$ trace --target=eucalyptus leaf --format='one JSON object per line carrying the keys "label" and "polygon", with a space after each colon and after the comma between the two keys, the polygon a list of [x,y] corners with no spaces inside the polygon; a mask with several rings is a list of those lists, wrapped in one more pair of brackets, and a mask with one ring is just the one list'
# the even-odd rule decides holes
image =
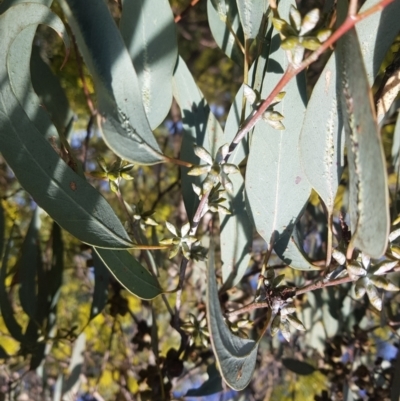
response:
{"label": "eucalyptus leaf", "polygon": [[[133,244],[114,212],[102,196],[82,178],[77,175],[59,156],[32,123],[24,111],[13,91],[13,87],[8,79],[19,66],[15,65],[10,65],[8,57],[3,57],[0,62],[0,150],[22,186],[28,191],[39,205],[58,223],[81,241],[101,247],[122,248],[128,248]],[[39,4],[28,3],[13,6],[0,16],[0,35],[3,39],[0,44],[1,54],[7,55],[12,42],[25,27],[42,23],[46,23],[59,33],[63,38],[64,42],[68,45],[68,40],[64,26],[59,18],[54,15],[48,8]],[[29,54],[24,55],[29,58]]]}
{"label": "eucalyptus leaf", "polygon": [[115,250],[95,248],[95,251],[116,279],[131,293],[142,299],[152,299],[161,294],[162,292],[156,277],[155,277],[146,269],[126,250]]}
{"label": "eucalyptus leaf", "polygon": [[[211,155],[215,156],[219,144],[212,141],[213,138],[223,138],[221,127],[215,117],[212,113],[205,99],[196,84],[192,75],[188,69],[183,59],[179,58],[174,74],[173,83],[173,94],[181,110],[184,132],[182,142],[180,155],[183,160],[197,165],[200,164],[200,158],[194,154],[194,145],[203,146]],[[181,167],[181,172],[182,194],[187,214],[190,220],[192,220],[199,203],[198,197],[193,190],[193,184],[200,187],[205,175],[199,176],[192,176],[187,174],[189,169],[186,167]]]}
{"label": "eucalyptus leaf", "polygon": [[253,231],[253,227],[249,219],[245,205],[244,194],[244,181],[241,174],[234,174],[229,177],[232,180],[234,191],[232,195],[226,194],[229,201],[229,205],[230,215],[219,214],[220,220],[220,241],[222,265],[222,278],[224,285],[229,287],[237,285],[239,283],[246,271],[250,260],[250,252],[252,243]]}
{"label": "eucalyptus leaf", "polygon": [[222,380],[221,376],[215,364],[211,364],[207,368],[208,379],[198,388],[189,390],[186,394],[186,397],[202,397],[214,394],[223,391]]}
{"label": "eucalyptus leaf", "polygon": [[244,55],[237,42],[238,40],[242,45],[244,41],[243,31],[240,22],[237,6],[235,1],[224,2],[226,0],[207,0],[207,13],[209,26],[212,34],[217,45],[223,50],[225,54],[240,66],[243,66]]}
{"label": "eucalyptus leaf", "polygon": [[240,18],[244,34],[246,39],[252,39],[256,38],[259,32],[264,13],[266,12],[268,5],[268,0],[236,0]]}
{"label": "eucalyptus leaf", "polygon": [[60,0],[64,13],[75,36],[80,50],[87,66],[93,77],[96,90],[99,111],[102,116],[102,132],[107,145],[122,159],[140,164],[149,165],[159,163],[164,161],[162,153],[153,134],[147,118],[142,100],[142,93],[138,79],[129,54],[126,48],[120,33],[107,7],[106,3],[102,0],[93,0],[89,6],[80,0]]}
{"label": "eucalyptus leaf", "polygon": [[[333,212],[334,202],[344,165],[344,148],[345,142],[342,118],[338,110],[337,89],[336,54],[333,53],[322,72],[319,79],[313,89],[306,111],[299,143],[299,149],[302,167],[309,181],[321,198],[330,214]],[[400,15],[400,2],[394,2],[381,11],[375,13],[367,19],[361,21],[355,26],[362,46],[362,52],[369,84],[371,85],[394,38],[398,31],[397,26]],[[367,0],[360,11],[364,11],[374,5],[379,0]],[[378,32],[378,35],[372,33]]]}
{"label": "eucalyptus leaf", "polygon": [[124,0],[119,28],[122,36],[132,60],[140,85],[143,103],[150,126],[154,129],[159,126],[169,112],[172,101],[172,77],[177,58],[177,46],[176,29],[173,14],[168,0]]}
{"label": "eucalyptus leaf", "polygon": [[38,96],[42,105],[44,105],[45,109],[54,125],[59,133],[64,133],[67,126],[73,116],[73,113],[69,106],[68,100],[58,78],[54,75],[49,66],[49,65],[42,60],[38,46],[33,46],[30,65],[32,83],[34,90]]}
{"label": "eucalyptus leaf", "polygon": [[282,358],[282,363],[286,368],[299,375],[309,375],[315,372],[316,368],[310,364],[306,362],[302,361],[292,358]]}
{"label": "eucalyptus leaf", "polygon": [[[359,41],[354,27],[340,39],[336,48],[338,73],[340,85],[340,99],[345,131],[350,180],[349,208],[352,234],[351,245],[360,249],[371,257],[378,258],[384,254],[387,246],[390,224],[387,179],[385,158],[378,128],[372,96],[364,65]],[[337,12],[341,12],[340,6]]]}
{"label": "eucalyptus leaf", "polygon": [[[311,192],[311,188],[306,177],[301,168],[297,147],[298,138],[300,133],[299,124],[303,119],[305,108],[304,102],[305,94],[305,87],[304,76],[300,75],[297,80],[291,80],[285,89],[287,93],[281,102],[275,107],[284,117],[285,130],[277,131],[261,120],[255,127],[252,138],[246,173],[246,192],[250,211],[258,233],[269,243],[273,235],[275,241],[281,241],[280,247],[283,251],[280,257],[285,257],[285,250],[290,240],[292,232],[297,221]],[[272,39],[272,48],[277,50],[269,55],[269,66],[272,60],[282,65],[284,70],[288,64],[286,54],[279,46],[275,46],[274,42],[280,42],[279,34],[275,32]],[[264,81],[262,92],[262,98],[266,98],[283,74],[270,72],[270,79]],[[289,14],[290,1],[280,4],[279,12],[283,15]],[[261,175],[259,171],[268,172]],[[292,248],[295,253],[296,248]]]}
{"label": "eucalyptus leaf", "polygon": [[7,275],[7,266],[11,248],[13,245],[13,241],[12,237],[13,231],[14,226],[13,226],[9,235],[9,238],[5,246],[0,273],[0,309],[2,318],[7,329],[13,338],[21,343],[24,342],[24,337],[21,327],[15,318],[14,311],[9,298],[6,287],[5,282]]}
{"label": "eucalyptus leaf", "polygon": [[[37,27],[38,26],[34,24],[25,29],[17,36],[11,44],[8,56],[8,64],[12,70],[12,74],[8,74],[15,95],[24,109],[29,118],[42,133],[47,137],[57,137],[57,130],[51,122],[48,113],[41,107],[41,103],[33,88],[31,80],[31,71],[30,58],[26,56],[31,53],[32,45]],[[43,5],[49,7],[53,1],[50,0],[36,0],[29,3],[34,3]],[[22,0],[9,2],[8,7],[18,4],[28,4],[27,0],[21,1]],[[14,68],[11,66],[18,66],[18,68]]]}
{"label": "eucalyptus leaf", "polygon": [[233,389],[238,391],[244,389],[249,383],[252,377],[256,362],[257,356],[258,342],[253,340],[240,338],[232,333],[224,321],[219,302],[217,283],[215,278],[214,253],[213,247],[211,246],[208,259],[207,279],[208,283],[207,288],[207,319],[211,342],[215,355],[220,367],[222,377],[227,384]]}
{"label": "eucalyptus leaf", "polygon": [[31,319],[35,319],[37,310],[37,288],[36,278],[39,270],[43,264],[42,260],[39,235],[41,224],[38,207],[35,210],[21,249],[21,256],[19,260],[19,275],[20,279],[19,296],[22,307],[24,311]]}
{"label": "eucalyptus leaf", "polygon": [[395,129],[393,135],[393,141],[391,155],[392,153],[392,162],[396,172],[398,174],[400,167],[400,112],[397,117],[397,120],[395,125]]}
{"label": "eucalyptus leaf", "polygon": [[73,394],[76,394],[79,388],[81,380],[81,374],[83,366],[84,360],[84,352],[86,348],[86,335],[83,331],[76,339],[72,349],[72,353],[68,370],[69,376],[63,382],[63,387],[62,392],[65,398],[73,397]]}
{"label": "eucalyptus leaf", "polygon": [[99,256],[98,253],[93,250],[92,255],[93,260],[94,276],[94,287],[93,296],[90,313],[90,320],[97,316],[104,308],[107,302],[108,298],[108,288],[110,277],[110,273],[107,267]]}

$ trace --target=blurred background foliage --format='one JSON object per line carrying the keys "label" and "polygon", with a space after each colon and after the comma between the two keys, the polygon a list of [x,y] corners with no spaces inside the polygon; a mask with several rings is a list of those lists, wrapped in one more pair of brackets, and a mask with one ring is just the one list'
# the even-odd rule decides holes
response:
{"label": "blurred background foliage", "polygon": [[[48,334],[52,339],[42,338],[48,347],[44,361],[31,371],[31,353],[10,335],[4,320],[0,316],[0,400],[58,400],[63,387],[64,400],[231,400],[336,400],[350,400],[344,392],[350,379],[363,400],[389,400],[391,384],[400,361],[397,353],[400,321],[399,294],[391,295],[385,313],[380,315],[363,299],[355,301],[349,285],[321,290],[300,297],[295,301],[308,332],[293,333],[291,342],[287,343],[281,336],[271,337],[267,334],[261,343],[255,375],[250,387],[240,393],[224,388],[217,370],[208,378],[207,369],[215,362],[210,347],[196,341],[179,355],[180,337],[170,326],[171,315],[160,298],[150,301],[140,300],[123,289],[107,272],[96,267],[91,249],[63,231],[64,258],[61,289],[57,303],[57,328]],[[206,1],[170,0],[174,15],[181,17],[177,23],[179,50],[214,112],[223,125],[231,103],[243,80],[243,71],[216,46],[207,23]],[[56,34],[46,27],[39,27],[35,41],[42,59],[49,66],[64,90],[75,118],[70,139],[75,156],[85,163],[87,172],[98,170],[97,157],[101,155],[109,165],[116,160],[99,135],[93,117],[93,108],[96,101],[91,78],[75,45],[62,69],[64,54],[63,46]],[[166,234],[164,221],[171,221],[179,227],[186,219],[180,193],[179,169],[168,165],[158,165],[150,167],[135,166],[133,171],[134,181],[124,181],[120,189],[129,205],[143,201],[144,210],[155,210],[154,219],[160,225],[146,228],[148,237],[163,238]],[[22,309],[19,294],[19,267],[22,245],[26,236],[35,204],[28,194],[22,190],[4,160],[0,159],[0,195],[5,217],[5,239],[9,237],[13,225],[12,243],[5,286],[17,321],[25,329],[29,318]],[[315,261],[324,259],[326,234],[321,228],[326,222],[318,197],[314,193],[299,224],[309,256]],[[229,309],[251,302],[266,244],[255,236],[251,263],[247,274],[239,286],[221,294],[222,308]],[[197,262],[194,270],[190,265],[182,301],[181,317],[191,314],[200,322],[205,315],[205,263]],[[164,153],[177,157],[180,147],[182,125],[178,107],[174,104],[164,124],[155,131]],[[167,252],[159,251],[156,256],[164,289],[172,290],[176,286],[179,267],[177,260],[168,261]],[[39,213],[41,224],[39,243],[43,263],[48,263],[52,256],[52,221],[44,214]],[[297,287],[316,278],[316,272],[302,273],[286,267],[276,258],[274,267]],[[103,274],[107,302],[103,309],[93,317],[95,274]],[[98,188],[124,221],[125,217],[115,196],[105,181],[91,179],[93,185]],[[259,309],[243,333],[250,336],[260,331],[266,312]],[[307,71],[310,91],[328,56],[324,56]],[[386,69],[391,63],[400,46],[399,38],[387,56],[375,86],[377,91]],[[383,136],[387,158],[390,158],[394,121],[388,121]],[[335,206],[338,217],[346,194],[346,176],[345,170]],[[298,5],[302,13],[314,7],[322,7],[324,2],[305,0]],[[120,17],[119,0],[109,0],[109,7],[117,23]],[[213,232],[219,223],[216,219],[203,223],[200,233]],[[209,388],[192,396],[187,391],[208,383]],[[397,175],[394,171],[390,178],[393,193],[397,193]],[[63,14],[55,1],[52,7],[59,16]],[[399,284],[400,279],[395,272],[392,279]],[[168,298],[173,305],[175,295],[170,293]]]}

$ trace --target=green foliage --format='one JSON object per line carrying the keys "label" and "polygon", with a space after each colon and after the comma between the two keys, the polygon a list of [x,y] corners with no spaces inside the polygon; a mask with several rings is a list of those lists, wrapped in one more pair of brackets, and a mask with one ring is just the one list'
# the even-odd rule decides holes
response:
{"label": "green foliage", "polygon": [[[236,392],[231,398],[280,399],[330,399],[346,393],[348,399],[367,394],[372,400],[398,396],[399,389],[394,386],[400,367],[371,344],[393,345],[398,329],[400,268],[399,192],[400,84],[385,85],[400,68],[397,42],[400,1],[367,0],[357,12],[357,1],[339,1],[337,7],[297,8],[295,1],[211,0],[201,3],[163,0],[91,0],[90,5],[80,0],[5,0],[0,3],[0,186],[1,190],[0,241],[0,359],[5,361],[0,380],[7,378],[9,399],[18,398],[28,379],[20,371],[34,371],[38,382],[30,398],[68,399],[84,393],[100,394],[104,399],[174,400],[211,395],[225,390],[222,380]],[[391,103],[377,114],[376,105],[389,90]],[[186,387],[188,374],[198,375],[200,388]],[[325,66],[315,60],[335,48]],[[46,25],[63,40],[66,56],[58,38],[39,25]],[[85,126],[85,139],[77,141],[77,130]],[[312,73],[320,76],[313,88],[308,79]]]}

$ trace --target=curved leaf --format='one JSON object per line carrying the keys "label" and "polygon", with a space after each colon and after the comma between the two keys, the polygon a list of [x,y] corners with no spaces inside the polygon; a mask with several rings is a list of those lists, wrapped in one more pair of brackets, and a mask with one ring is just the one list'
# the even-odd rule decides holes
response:
{"label": "curved leaf", "polygon": [[[249,208],[258,233],[269,243],[273,234],[275,241],[280,241],[281,257],[285,257],[286,246],[290,246],[290,238],[295,225],[310,195],[311,187],[305,175],[301,169],[297,145],[300,132],[300,126],[305,110],[304,100],[305,96],[305,87],[304,76],[300,75],[297,80],[291,80],[285,88],[286,97],[274,108],[285,117],[283,121],[286,129],[277,131],[263,121],[261,121],[255,126],[252,138],[246,173],[246,191]],[[273,34],[271,47],[277,50],[270,54],[268,65],[269,79],[265,80],[262,90],[262,99],[269,94],[281,77],[282,73],[273,73],[271,69],[277,61],[285,70],[288,64],[285,52],[276,45],[280,42],[279,34]],[[281,2],[280,11],[281,15],[288,15],[290,2]],[[292,252],[297,253],[298,247],[292,247]],[[260,171],[266,172],[260,175]]]}
{"label": "curved leaf", "polygon": [[39,269],[41,269],[42,259],[40,246],[39,233],[41,225],[39,214],[39,208],[36,208],[33,214],[32,219],[30,224],[22,246],[21,255],[19,262],[19,271],[20,283],[19,294],[21,305],[25,313],[32,319],[36,319],[37,305],[37,285],[36,280]]}
{"label": "curved leaf", "polygon": [[340,99],[345,131],[350,180],[349,206],[352,236],[351,245],[360,249],[372,257],[377,258],[381,257],[385,251],[387,246],[390,225],[386,165],[371,92],[366,74],[359,42],[355,29],[350,29],[339,41],[336,49],[337,55],[337,64],[340,87]]}
{"label": "curved leaf", "polygon": [[236,40],[234,35],[229,28],[228,24],[230,25],[233,32],[235,32],[236,36],[241,43],[244,44],[243,30],[242,29],[237,8],[236,1],[231,1],[226,4],[224,0],[207,0],[207,13],[210,29],[215,41],[220,48],[224,51],[226,55],[234,61],[240,66],[242,66],[244,61],[244,56]]}
{"label": "curved leaf", "polygon": [[5,282],[7,275],[7,267],[9,255],[11,248],[13,244],[12,236],[14,225],[11,230],[9,238],[5,247],[0,274],[0,307],[1,315],[7,328],[7,329],[13,338],[21,343],[24,342],[24,337],[21,327],[15,318],[13,309],[6,289]]}
{"label": "curved leaf", "polygon": [[[203,147],[209,151],[211,155],[215,155],[218,145],[211,140],[215,137],[222,137],[222,131],[220,126],[195,82],[183,59],[179,58],[174,74],[173,81],[173,94],[180,108],[182,116],[184,131],[181,148],[180,156],[184,160],[194,164],[200,164],[200,159],[194,154],[193,145],[196,144]],[[187,173],[189,168],[181,167],[182,194],[187,214],[191,221],[197,208],[199,201],[198,197],[193,190],[192,184],[200,185],[204,176],[200,177],[190,176]]]}
{"label": "curved leaf", "polygon": [[86,64],[93,77],[96,89],[99,110],[102,116],[102,132],[105,140],[111,149],[124,160],[147,165],[163,162],[163,156],[149,125],[142,101],[142,95],[138,79],[128,52],[104,0],[92,0],[89,6],[80,0],[62,0],[60,3],[68,20]]}
{"label": "curved leaf", "polygon": [[300,236],[297,227],[295,226],[292,233],[292,236],[288,243],[286,237],[281,237],[275,244],[274,249],[277,255],[287,264],[293,268],[297,270],[301,270],[305,271],[312,270],[320,270],[322,267],[317,266],[313,264],[303,250],[301,246]]}
{"label": "curved leaf", "polygon": [[233,184],[233,195],[226,194],[229,201],[229,205],[230,215],[219,214],[220,220],[220,240],[222,267],[222,279],[225,286],[229,287],[237,285],[245,273],[249,264],[253,233],[253,227],[249,219],[246,208],[244,197],[244,181],[240,173],[238,174],[232,174],[230,178]]}
{"label": "curved leaf", "polygon": [[39,53],[39,48],[33,45],[30,65],[32,84],[34,89],[40,100],[40,103],[43,104],[53,123],[59,133],[64,133],[66,127],[73,116],[73,113],[69,106],[68,100],[58,78],[54,75],[49,66],[42,59]]}
{"label": "curved leaf", "polygon": [[254,39],[258,35],[261,23],[263,16],[267,9],[268,5],[268,1],[264,0],[237,0],[237,4],[240,18],[244,33],[246,39]]}
{"label": "curved leaf", "polygon": [[[344,165],[344,145],[345,141],[341,117],[338,113],[336,65],[336,56],[333,52],[314,88],[307,107],[299,143],[300,156],[303,169],[312,186],[322,199],[329,213],[332,213],[338,186]],[[362,52],[369,84],[372,84],[385,55],[398,31],[397,27],[400,16],[400,2],[393,2],[382,11],[376,13],[356,25],[356,29],[362,44]],[[375,4],[378,0],[367,0],[360,11],[364,11]],[[371,35],[371,31],[378,34]]]}
{"label": "curved leaf", "polygon": [[[33,88],[31,82],[30,59],[27,55],[31,53],[33,39],[38,25],[32,25],[24,30],[15,38],[10,47],[8,58],[9,65],[18,65],[18,68],[13,70],[9,77],[15,95],[24,109],[29,118],[46,137],[57,137],[57,132],[54,126],[50,121],[47,112],[41,106],[40,101]],[[14,5],[19,4],[28,3],[27,0],[14,1],[7,2],[9,3],[3,6],[8,8]],[[37,0],[31,2],[50,7],[52,0]]]}
{"label": "curved leaf", "polygon": [[286,368],[299,375],[309,375],[313,373],[316,369],[315,367],[306,362],[302,361],[292,358],[282,358],[282,363]]}
{"label": "curved leaf", "polygon": [[154,129],[159,126],[169,112],[172,101],[172,77],[177,58],[177,44],[176,29],[171,8],[167,0],[124,0],[119,28],[122,36],[132,60],[140,84],[143,103],[150,126]]}
{"label": "curved leaf", "polygon": [[[109,205],[99,193],[82,178],[77,175],[57,154],[43,136],[31,122],[16,98],[8,78],[19,66],[10,64],[7,57],[2,57],[0,61],[0,150],[22,186],[30,193],[38,204],[56,221],[64,228],[81,241],[101,247],[128,248],[133,244],[119,220]],[[0,43],[1,54],[6,55],[14,38],[29,25],[36,25],[40,23],[46,23],[62,35],[64,42],[68,44],[68,40],[62,22],[47,7],[37,4],[27,3],[11,7],[8,11],[0,16],[0,35],[3,39]],[[29,58],[29,54],[24,55]]]}
{"label": "curved leaf", "polygon": [[244,389],[249,383],[252,377],[257,358],[258,342],[248,339],[241,338],[233,334],[225,323],[221,310],[219,301],[217,283],[215,278],[214,255],[214,251],[211,246],[208,259],[207,279],[208,283],[207,288],[207,319],[211,342],[215,356],[220,366],[221,374],[225,382],[232,388],[238,391]]}
{"label": "curved leaf", "polygon": [[96,252],[107,267],[114,276],[128,291],[142,299],[152,299],[161,294],[162,292],[157,279],[152,275],[127,251],[114,250],[95,248]]}
{"label": "curved leaf", "polygon": [[215,364],[208,366],[207,369],[208,379],[198,388],[187,391],[185,397],[202,397],[214,394],[223,391],[221,376]]}
{"label": "curved leaf", "polygon": [[92,253],[94,272],[94,288],[90,314],[90,320],[97,316],[104,308],[107,302],[108,296],[108,288],[110,276],[110,273],[107,267],[96,252],[94,250]]}

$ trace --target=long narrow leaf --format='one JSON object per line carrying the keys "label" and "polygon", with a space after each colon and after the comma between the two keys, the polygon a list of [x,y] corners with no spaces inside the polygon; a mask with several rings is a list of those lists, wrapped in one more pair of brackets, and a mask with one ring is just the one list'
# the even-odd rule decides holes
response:
{"label": "long narrow leaf", "polygon": [[216,43],[225,53],[225,54],[239,65],[242,66],[244,59],[244,55],[239,46],[238,41],[243,45],[244,41],[243,30],[241,26],[238,12],[236,2],[232,1],[225,3],[225,0],[207,0],[207,13],[210,29]]}
{"label": "long narrow leaf", "polygon": [[[297,145],[300,132],[300,123],[303,119],[305,111],[305,87],[304,76],[300,75],[297,80],[291,80],[285,88],[286,97],[274,108],[284,116],[284,130],[276,130],[262,120],[255,127],[252,139],[246,174],[246,187],[249,209],[258,232],[268,244],[273,236],[275,241],[280,241],[280,247],[283,251],[280,257],[285,258],[285,250],[288,246],[291,251],[301,257],[299,250],[290,241],[292,232],[297,221],[311,192],[311,187],[305,175],[301,169]],[[279,46],[280,40],[279,35],[276,31],[273,35],[271,47],[276,50],[271,54],[268,63],[268,70],[270,78],[265,80],[262,90],[262,98],[266,98],[280,78],[283,72],[273,74],[271,70],[278,63],[285,69],[288,63],[286,54]],[[281,15],[288,15],[290,2],[281,2],[279,10]],[[291,267],[297,267],[292,262]]]}
{"label": "long narrow leaf", "polygon": [[5,282],[7,275],[7,267],[9,256],[10,251],[13,244],[12,235],[14,226],[10,233],[8,241],[5,248],[0,274],[0,308],[1,314],[8,331],[14,339],[22,343],[24,341],[24,337],[21,327],[15,318],[13,309],[6,289]]}
{"label": "long narrow leaf", "polygon": [[[81,241],[101,247],[122,248],[129,248],[132,243],[122,225],[109,205],[101,195],[83,179],[78,176],[59,156],[31,122],[16,97],[8,77],[17,69],[19,65],[10,65],[8,57],[1,57],[0,62],[0,150],[21,184],[34,198],[37,203],[58,223]],[[62,22],[47,7],[37,4],[27,3],[11,7],[8,11],[0,16],[0,35],[3,39],[0,43],[1,54],[7,55],[12,42],[25,27],[42,23],[46,23],[58,32],[68,45],[68,40]],[[29,58],[29,54],[24,55]]]}
{"label": "long narrow leaf", "polygon": [[[299,143],[299,148],[302,167],[309,181],[321,198],[327,208],[328,214],[332,212],[337,191],[344,165],[344,148],[345,142],[342,119],[338,111],[336,60],[336,54],[333,53],[321,74],[319,79],[313,89],[311,97],[308,103]],[[400,16],[400,2],[393,2],[381,12],[377,12],[367,19],[362,21],[355,26],[362,46],[362,53],[369,84],[372,84],[385,55],[398,31],[397,27]],[[367,0],[360,11],[364,11],[375,4],[378,0]],[[371,32],[377,32],[377,35],[371,35]]]}
{"label": "long narrow leaf", "polygon": [[80,0],[62,0],[60,3],[72,29],[87,66],[93,77],[96,89],[99,110],[102,116],[102,132],[105,140],[110,148],[123,159],[145,165],[163,162],[163,156],[148,122],[142,100],[142,94],[137,76],[130,57],[119,31],[104,1],[100,0],[91,1],[90,6]]}
{"label": "long narrow leaf", "polygon": [[92,254],[93,259],[94,277],[94,287],[93,296],[90,313],[90,320],[97,316],[104,308],[107,302],[108,296],[108,288],[110,276],[110,273],[107,267],[96,252],[94,250]]}
{"label": "long narrow leaf", "polygon": [[31,319],[35,319],[37,310],[37,274],[43,263],[42,258],[39,239],[39,233],[41,224],[38,207],[35,210],[21,249],[21,256],[19,262],[19,271],[20,283],[19,294],[21,305],[24,311]]}
{"label": "long narrow leaf", "polygon": [[95,248],[95,250],[101,259],[115,277],[128,291],[142,299],[152,299],[161,294],[162,291],[156,278],[152,275],[127,251],[114,250]]}
{"label": "long narrow leaf", "polygon": [[119,28],[124,41],[131,57],[139,80],[143,103],[150,126],[154,129],[159,126],[169,112],[172,101],[172,77],[177,58],[177,43],[176,30],[172,10],[167,0],[124,0]]}
{"label": "long narrow leaf", "polygon": [[[213,156],[218,148],[216,143],[210,144],[213,132],[218,130],[222,133],[220,126],[195,82],[183,59],[180,57],[174,73],[173,84],[173,93],[181,111],[183,122],[184,131],[181,149],[181,158],[184,160],[194,164],[200,164],[200,159],[194,154],[193,147],[194,144],[205,147]],[[194,177],[187,174],[189,168],[181,167],[182,193],[185,206],[189,219],[192,219],[196,210],[199,201],[198,197],[193,190],[192,184],[200,185],[201,181],[205,177]],[[215,137],[221,137],[217,133]]]}
{"label": "long narrow leaf", "polygon": [[365,69],[358,39],[355,29],[351,29],[339,40],[337,48],[337,62],[340,86],[340,94],[341,108],[345,130],[350,178],[350,189],[349,202],[352,237],[351,244],[372,257],[378,258],[386,251],[390,226],[386,164],[375,113],[372,96]]}
{"label": "long narrow leaf", "polygon": [[234,389],[239,391],[246,387],[251,380],[257,359],[258,342],[253,340],[240,338],[232,333],[227,326],[225,322],[220,308],[217,283],[215,277],[215,270],[214,251],[211,246],[209,253],[207,275],[207,314],[208,326],[213,350],[220,367],[222,377],[227,384]]}

